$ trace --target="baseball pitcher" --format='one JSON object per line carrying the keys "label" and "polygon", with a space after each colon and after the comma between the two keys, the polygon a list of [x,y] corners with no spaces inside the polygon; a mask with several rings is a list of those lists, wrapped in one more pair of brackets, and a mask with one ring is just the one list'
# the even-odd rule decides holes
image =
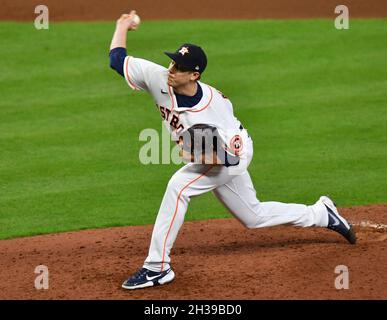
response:
{"label": "baseball pitcher", "polygon": [[353,245],[357,240],[351,225],[339,214],[335,205],[330,198],[323,196],[313,205],[295,204],[287,204],[279,202],[259,202],[248,169],[253,156],[253,141],[242,124],[234,115],[232,102],[214,87],[200,81],[207,64],[206,54],[201,47],[188,43],[183,44],[174,52],[164,52],[171,60],[168,68],[128,54],[126,49],[127,33],[138,28],[136,12],[131,10],[130,14],[124,14],[117,21],[110,49],[110,66],[123,77],[131,89],[146,91],[153,97],[163,122],[176,142],[181,146],[181,154],[186,164],[172,176],[167,186],[154,226],[148,255],[141,269],[121,284],[124,289],[136,289],[165,284],[172,281],[175,275],[171,267],[170,252],[184,219],[191,198],[211,191],[228,210],[247,228],[260,228],[286,224],[301,227],[325,227],[335,231],[343,236]]}

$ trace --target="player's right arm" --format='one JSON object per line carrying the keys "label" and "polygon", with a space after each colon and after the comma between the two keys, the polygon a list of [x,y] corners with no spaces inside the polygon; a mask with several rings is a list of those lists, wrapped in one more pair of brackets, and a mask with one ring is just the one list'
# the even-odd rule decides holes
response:
{"label": "player's right arm", "polygon": [[165,68],[152,62],[142,59],[133,57],[127,54],[126,46],[127,38],[127,31],[136,30],[138,26],[133,23],[133,18],[136,13],[133,9],[129,14],[124,14],[117,20],[116,27],[111,43],[109,57],[110,55],[110,64],[111,68],[117,71],[120,75],[124,77],[131,88],[135,90],[145,90],[149,91],[151,86],[151,76],[155,81],[156,79],[155,75],[165,70]]}
{"label": "player's right arm", "polygon": [[136,30],[138,26],[133,22],[133,18],[137,11],[133,10],[128,14],[124,14],[118,19],[116,23],[116,27],[111,43],[110,50],[112,50],[116,48],[126,48],[127,34],[127,32],[132,30]]}
{"label": "player's right arm", "polygon": [[133,30],[137,30],[137,25],[133,23],[133,18],[137,11],[133,10],[128,14],[122,14],[120,18],[116,22],[116,28],[111,42],[109,55],[110,59],[110,67],[118,72],[122,76],[124,77],[124,73],[123,68],[125,59],[127,55],[126,47],[127,37],[127,32]]}

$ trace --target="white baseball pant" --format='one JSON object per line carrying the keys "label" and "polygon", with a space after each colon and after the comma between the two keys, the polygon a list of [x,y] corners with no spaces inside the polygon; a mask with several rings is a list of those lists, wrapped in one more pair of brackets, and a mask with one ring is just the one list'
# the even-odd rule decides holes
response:
{"label": "white baseball pant", "polygon": [[[167,270],[170,266],[170,252],[179,230],[183,223],[190,199],[195,196],[211,191],[240,222],[248,228],[260,228],[286,224],[301,227],[309,227],[313,226],[326,227],[328,223],[328,213],[321,203],[317,202],[313,205],[309,206],[302,204],[289,204],[277,202],[261,202],[257,199],[255,190],[247,169],[240,175],[230,174],[233,167],[215,166],[189,163],[177,171],[172,177],[169,182],[158,213],[154,227],[148,256],[144,263],[144,267],[154,271],[160,271]],[[249,137],[249,143],[245,144],[248,165],[252,159],[253,151],[252,141]]]}

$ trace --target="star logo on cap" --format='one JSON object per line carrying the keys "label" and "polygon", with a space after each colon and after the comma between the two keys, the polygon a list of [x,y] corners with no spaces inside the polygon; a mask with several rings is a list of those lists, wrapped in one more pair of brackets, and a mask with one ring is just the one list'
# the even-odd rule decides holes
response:
{"label": "star logo on cap", "polygon": [[178,52],[182,55],[184,56],[186,53],[189,53],[188,47],[182,47]]}

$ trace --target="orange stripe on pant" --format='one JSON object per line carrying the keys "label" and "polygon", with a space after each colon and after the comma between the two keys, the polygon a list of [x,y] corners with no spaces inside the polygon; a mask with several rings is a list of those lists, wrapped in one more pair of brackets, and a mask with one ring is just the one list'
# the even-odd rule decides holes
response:
{"label": "orange stripe on pant", "polygon": [[183,191],[193,183],[198,180],[202,177],[206,175],[213,167],[212,165],[210,168],[203,173],[201,175],[190,182],[180,190],[180,191],[177,198],[176,205],[173,217],[166,236],[164,242],[163,249],[162,260],[161,271],[163,271],[164,267],[164,263],[165,251],[166,243],[171,229],[175,219],[177,212],[180,198]]}

